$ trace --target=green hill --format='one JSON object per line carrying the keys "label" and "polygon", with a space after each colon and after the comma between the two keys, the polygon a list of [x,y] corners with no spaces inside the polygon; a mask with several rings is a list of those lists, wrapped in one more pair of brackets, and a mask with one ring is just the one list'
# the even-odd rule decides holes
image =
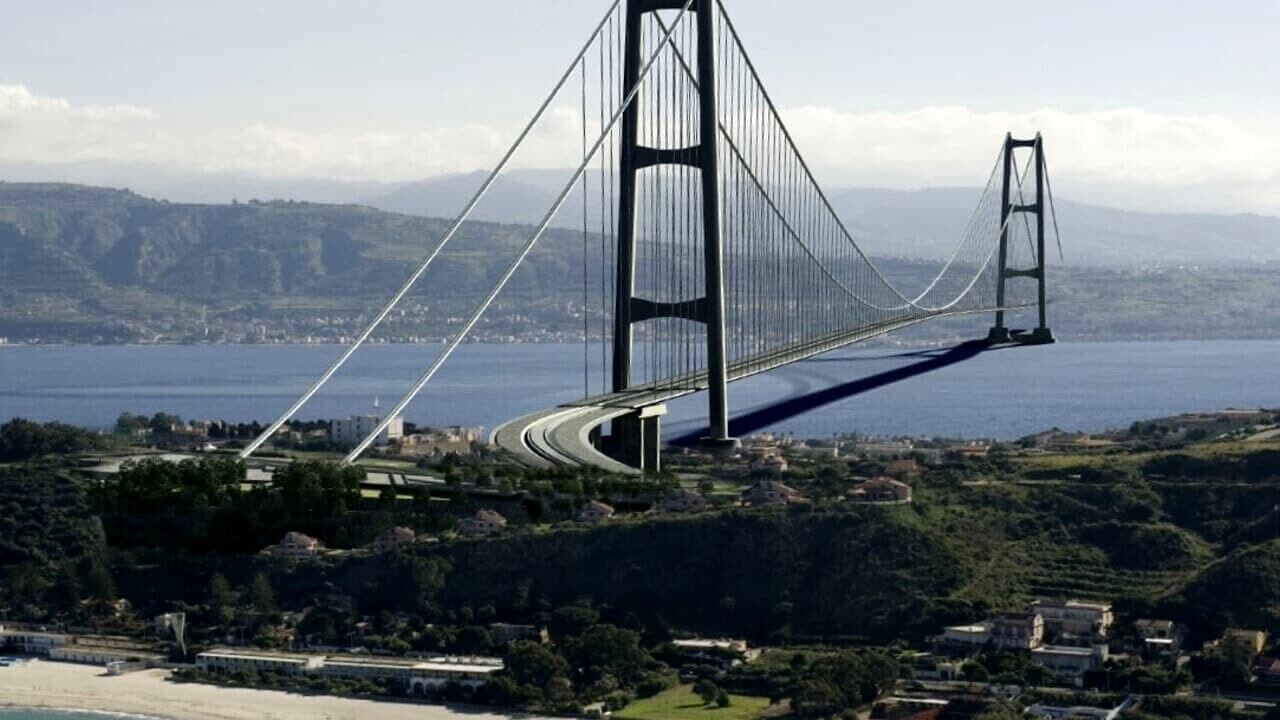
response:
{"label": "green hill", "polygon": [[[449,221],[382,211],[365,206],[279,201],[219,205],[171,203],[122,190],[66,184],[0,182],[0,336],[16,340],[101,342],[166,341],[336,340],[353,335],[441,237]],[[1280,302],[1280,286],[1275,265],[1258,264],[1236,269],[1186,267],[1101,269],[1053,266],[1051,324],[1063,339],[1280,338],[1280,316],[1268,309]],[[439,339],[482,297],[530,233],[529,226],[469,221],[386,325],[380,337],[399,340]],[[581,232],[552,227],[475,333],[482,339],[561,340],[582,337],[583,264]],[[880,259],[876,263],[896,283],[910,291],[924,287],[940,267],[936,260]],[[936,322],[900,333],[907,338],[950,339],[974,336],[986,320],[963,318]],[[611,269],[597,238],[589,241],[590,296],[593,307],[600,307],[599,268]],[[1198,312],[1169,312],[1170,308],[1190,306]]]}

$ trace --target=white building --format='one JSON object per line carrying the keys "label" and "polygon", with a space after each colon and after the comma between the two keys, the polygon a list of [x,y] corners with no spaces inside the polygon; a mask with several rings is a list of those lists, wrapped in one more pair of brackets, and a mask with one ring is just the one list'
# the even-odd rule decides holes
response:
{"label": "white building", "polygon": [[672,648],[684,657],[713,665],[721,665],[727,667],[735,666],[743,662],[749,662],[759,657],[762,650],[750,647],[746,640],[724,638],[720,639],[709,639],[696,638],[692,639],[675,639],[671,641]]}
{"label": "white building", "polygon": [[253,670],[257,672],[272,672],[288,674],[299,674],[319,668],[324,659],[322,656],[245,653],[227,650],[213,650],[197,654],[196,666],[205,672],[230,673],[243,670]]}
{"label": "white building", "polygon": [[580,521],[590,523],[596,523],[601,522],[610,518],[616,513],[613,507],[604,503],[592,500],[584,504],[579,512],[578,519]]}
{"label": "white building", "polygon": [[675,513],[700,512],[706,509],[708,505],[707,499],[700,492],[686,488],[673,488],[664,495],[659,504],[661,510]]}
{"label": "white building", "polygon": [[1072,680],[1077,687],[1083,687],[1083,673],[1102,665],[1108,659],[1108,648],[1105,644],[1088,647],[1045,645],[1031,650],[1032,661],[1042,665],[1063,677]]}
{"label": "white building", "polygon": [[1057,632],[1063,635],[1101,638],[1107,636],[1114,621],[1114,617],[1111,604],[1107,603],[1070,600],[1063,602],[1036,600],[1029,605],[1028,612],[1042,615],[1046,630]]}
{"label": "white building", "polygon": [[165,661],[165,657],[161,654],[137,649],[109,648],[75,644],[51,648],[48,654],[50,660],[92,665],[105,666],[121,663],[137,666],[144,666]]}
{"label": "white building", "polygon": [[289,560],[301,560],[316,556],[320,549],[320,544],[317,539],[300,532],[292,531],[287,533],[278,544],[270,548],[271,554],[278,558]]}
{"label": "white building", "polygon": [[983,647],[991,638],[991,629],[989,623],[983,622],[967,625],[961,625],[945,627],[942,635],[937,638],[941,643],[949,645]]}
{"label": "white building", "polygon": [[1132,696],[1119,706],[1112,708],[1101,708],[1086,706],[1056,706],[1043,703],[1034,704],[1025,711],[1027,717],[1039,720],[1116,720],[1135,702]]}
{"label": "white building", "polygon": [[[377,415],[357,415],[342,419],[331,420],[330,429],[330,440],[336,445],[347,447],[353,447],[370,434],[383,419]],[[397,440],[404,437],[403,418],[395,415],[383,431],[379,433],[372,443],[372,447],[385,447],[393,440]]]}
{"label": "white building", "polygon": [[373,547],[376,552],[387,552],[406,545],[412,545],[416,539],[416,532],[407,527],[397,526],[383,532],[374,540]]}
{"label": "white building", "polygon": [[478,657],[436,657],[425,660],[413,659],[371,659],[345,656],[295,655],[267,653],[258,654],[224,650],[200,653],[197,657],[197,666],[208,672],[227,673],[250,669],[259,672],[277,672],[289,674],[305,674],[337,678],[398,682],[408,687],[410,693],[422,693],[454,683],[476,687],[485,684],[492,674],[504,668],[500,658]]}
{"label": "white building", "polygon": [[68,644],[69,640],[68,636],[60,633],[38,632],[19,630],[8,630],[0,625],[0,648],[7,648],[24,654],[48,656],[53,649]]}
{"label": "white building", "polygon": [[458,522],[457,530],[460,534],[474,536],[494,534],[502,530],[507,524],[506,518],[496,511],[489,509],[481,509],[471,518],[467,518]]}

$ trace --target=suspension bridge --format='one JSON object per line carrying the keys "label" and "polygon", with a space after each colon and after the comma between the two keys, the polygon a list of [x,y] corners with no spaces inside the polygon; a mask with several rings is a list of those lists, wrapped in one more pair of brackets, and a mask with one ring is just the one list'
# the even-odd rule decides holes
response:
{"label": "suspension bridge", "polygon": [[[581,231],[581,276],[563,280],[582,287],[583,389],[579,399],[502,424],[490,440],[526,466],[595,465],[618,473],[659,469],[660,421],[668,401],[703,391],[708,402],[706,447],[732,448],[727,397],[729,383],[925,321],[966,314],[994,313],[987,343],[1053,343],[1046,317],[1046,219],[1056,224],[1043,139],[1005,137],[967,224],[958,228],[955,248],[926,287],[908,293],[887,277],[866,254],[832,207],[785,125],[721,0],[615,0],[526,126],[461,212],[402,285],[331,365],[240,455],[248,457],[291,419],[375,332],[468,224],[476,207],[540,127],[565,122],[567,106],[575,116],[574,170],[508,263],[418,378],[369,435],[352,449],[345,461],[356,460],[425,387],[483,317],[552,224]],[[1009,327],[1010,312],[1037,310],[1036,325],[1025,331]]]}

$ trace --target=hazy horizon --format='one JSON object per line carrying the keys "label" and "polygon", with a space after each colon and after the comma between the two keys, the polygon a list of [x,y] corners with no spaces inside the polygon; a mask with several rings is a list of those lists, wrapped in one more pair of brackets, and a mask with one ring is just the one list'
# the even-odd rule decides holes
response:
{"label": "hazy horizon", "polygon": [[[0,27],[0,171],[7,180],[62,180],[144,188],[163,178],[189,184],[229,177],[293,182],[393,183],[489,169],[607,7],[601,0],[561,0],[534,6],[512,0],[481,6],[393,1],[365,9],[332,2],[229,3],[207,6],[152,2],[133,4],[128,12],[68,0],[24,8],[21,22]],[[726,4],[776,101],[822,184],[834,188],[915,189],[982,185],[1003,134],[1044,132],[1056,191],[1077,201],[1136,210],[1280,214],[1280,97],[1258,93],[1280,70],[1267,35],[1280,21],[1280,6],[1258,0],[1240,3],[1228,14],[1209,4],[1171,6],[1151,0],[1124,4],[1085,2],[1012,17],[994,1],[955,7],[925,1],[866,7],[827,1],[808,3],[803,12],[758,0],[734,0]],[[561,166],[535,147],[516,167]]]}

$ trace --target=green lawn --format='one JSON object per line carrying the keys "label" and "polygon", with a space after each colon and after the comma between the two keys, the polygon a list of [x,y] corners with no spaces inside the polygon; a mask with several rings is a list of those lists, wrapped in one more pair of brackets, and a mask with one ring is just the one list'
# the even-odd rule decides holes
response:
{"label": "green lawn", "polygon": [[674,688],[652,697],[636,701],[613,715],[620,720],[755,720],[769,704],[768,698],[737,695],[731,695],[731,704],[725,708],[719,708],[714,705],[705,705],[692,691],[689,685]]}

